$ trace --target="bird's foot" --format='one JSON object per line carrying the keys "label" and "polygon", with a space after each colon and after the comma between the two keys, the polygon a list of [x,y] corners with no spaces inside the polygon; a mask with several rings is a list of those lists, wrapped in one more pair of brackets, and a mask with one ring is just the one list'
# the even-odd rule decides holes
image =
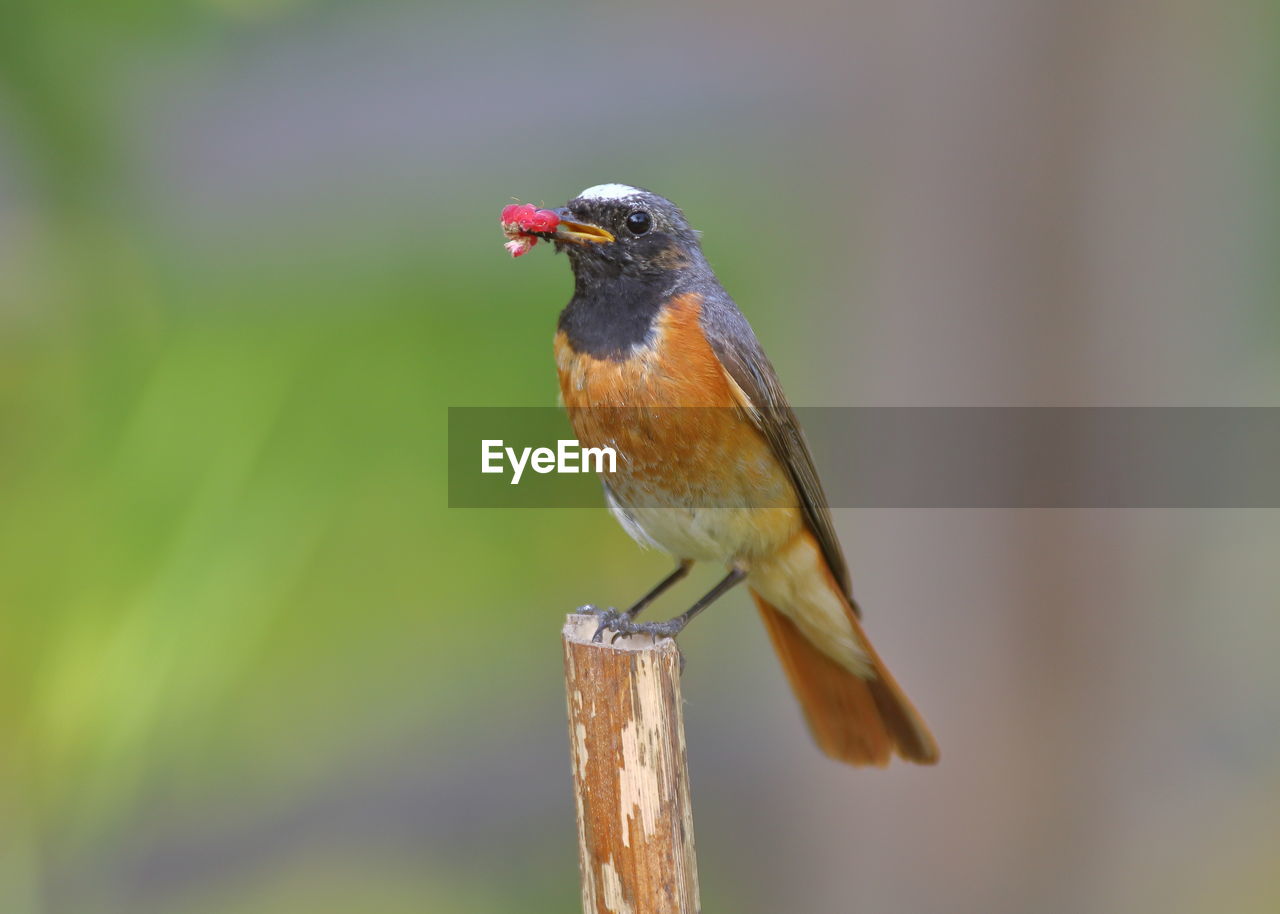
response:
{"label": "bird's foot", "polygon": [[639,634],[647,634],[656,638],[667,637],[673,638],[681,632],[688,622],[687,617],[679,616],[665,621],[640,623],[633,621],[633,611],[620,611],[612,607],[598,607],[592,604],[587,604],[578,608],[577,613],[594,616],[600,621],[591,641],[601,643],[605,632],[612,632],[611,644],[619,638]]}
{"label": "bird's foot", "polygon": [[[673,637],[680,633],[689,620],[682,616],[662,622],[637,623],[632,620],[633,615],[631,611],[621,612],[612,607],[598,607],[592,604],[587,604],[578,608],[578,613],[585,615],[595,615],[599,621],[598,627],[592,638],[593,643],[601,643],[606,630],[613,633],[610,643],[614,643],[620,637],[628,637],[633,634],[649,634],[655,637]],[[685,667],[685,656],[678,646],[681,673]]]}

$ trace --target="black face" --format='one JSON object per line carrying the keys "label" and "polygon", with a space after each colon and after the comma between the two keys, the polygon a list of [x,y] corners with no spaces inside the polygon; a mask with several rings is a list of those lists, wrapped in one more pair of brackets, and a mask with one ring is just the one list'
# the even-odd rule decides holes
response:
{"label": "black face", "polygon": [[622,360],[650,338],[654,320],[678,292],[709,287],[716,282],[701,252],[698,236],[675,205],[652,192],[621,185],[605,185],[590,189],[557,212],[564,221],[605,229],[615,240],[608,242],[576,239],[572,234],[556,240],[556,247],[569,255],[575,276],[575,294],[560,316],[559,327],[574,350],[603,359]]}
{"label": "black face", "polygon": [[599,196],[588,193],[573,200],[559,211],[561,218],[606,229],[616,240],[606,243],[587,243],[557,242],[557,249],[568,252],[576,272],[640,275],[665,272],[689,266],[700,259],[700,247],[697,236],[676,206],[664,198],[643,189],[623,189]]}

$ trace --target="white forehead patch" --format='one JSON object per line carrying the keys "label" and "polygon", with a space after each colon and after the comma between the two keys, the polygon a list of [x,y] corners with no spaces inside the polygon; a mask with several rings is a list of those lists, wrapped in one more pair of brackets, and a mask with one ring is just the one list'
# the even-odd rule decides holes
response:
{"label": "white forehead patch", "polygon": [[603,201],[610,200],[619,200],[643,194],[639,188],[627,185],[614,183],[607,183],[598,185],[585,189],[578,195],[578,199],[586,199]]}

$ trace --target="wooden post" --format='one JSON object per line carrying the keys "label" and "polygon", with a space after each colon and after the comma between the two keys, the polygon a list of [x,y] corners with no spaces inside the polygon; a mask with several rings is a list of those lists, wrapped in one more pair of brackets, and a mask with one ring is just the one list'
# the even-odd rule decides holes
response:
{"label": "wooden post", "polygon": [[641,635],[618,639],[615,644],[591,642],[599,621],[591,615],[570,615],[563,631],[566,687],[579,842],[583,914],[696,914],[700,911],[680,687],[680,654],[674,641]]}

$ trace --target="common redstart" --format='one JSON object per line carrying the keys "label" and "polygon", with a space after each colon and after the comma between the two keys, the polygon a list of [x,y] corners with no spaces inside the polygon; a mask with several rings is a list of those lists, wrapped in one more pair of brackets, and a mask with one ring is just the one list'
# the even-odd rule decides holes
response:
{"label": "common redstart", "polygon": [[[561,395],[579,439],[585,447],[613,447],[618,455],[615,472],[602,476],[606,503],[627,532],[643,545],[657,547],[677,559],[677,568],[624,612],[600,611],[600,633],[674,636],[711,603],[745,580],[818,744],[829,756],[853,764],[886,765],[894,754],[915,763],[936,763],[939,750],[928,728],[880,659],[863,630],[845,562],[808,445],[771,365],[746,319],[718,281],[702,252],[699,237],[674,203],[629,184],[604,184],[588,188],[558,211],[511,204],[501,214],[510,252],[518,257],[543,238],[568,255],[575,278],[574,296],[560,314],[555,345]],[[729,574],[684,613],[665,622],[636,622],[637,614],[688,573],[695,560],[721,563]]]}

